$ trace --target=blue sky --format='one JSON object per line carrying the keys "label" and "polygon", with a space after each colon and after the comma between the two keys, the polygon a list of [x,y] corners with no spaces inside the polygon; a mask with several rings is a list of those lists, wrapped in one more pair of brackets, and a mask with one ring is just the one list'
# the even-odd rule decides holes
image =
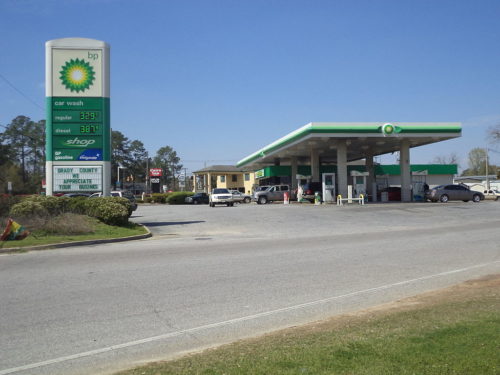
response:
{"label": "blue sky", "polygon": [[[500,122],[500,1],[474,0],[411,0],[326,1],[264,0],[143,1],[115,0],[0,0],[0,74],[26,96],[28,100],[0,78],[0,124],[5,125],[18,115],[25,115],[37,120],[44,118],[44,50],[46,40],[68,37],[83,37],[103,40],[111,44],[111,80],[112,128],[143,142],[150,153],[165,145],[173,146],[189,171],[211,164],[232,164],[280,137],[312,121],[460,121],[463,126],[463,138],[411,150],[412,163],[426,163],[454,152],[459,155],[462,168],[466,168],[468,150],[486,146],[486,128]],[[492,163],[500,164],[500,153],[491,152]],[[387,156],[380,161],[393,163],[393,157]]]}

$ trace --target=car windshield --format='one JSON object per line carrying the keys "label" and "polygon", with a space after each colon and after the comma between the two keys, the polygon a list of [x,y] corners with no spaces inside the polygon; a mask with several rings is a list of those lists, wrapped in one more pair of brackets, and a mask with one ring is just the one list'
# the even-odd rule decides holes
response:
{"label": "car windshield", "polygon": [[229,191],[226,189],[214,189],[213,192],[213,194],[229,194]]}

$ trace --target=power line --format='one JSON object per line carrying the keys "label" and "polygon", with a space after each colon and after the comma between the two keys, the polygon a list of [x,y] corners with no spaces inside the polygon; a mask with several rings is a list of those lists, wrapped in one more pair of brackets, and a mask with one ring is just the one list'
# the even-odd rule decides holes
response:
{"label": "power line", "polygon": [[37,107],[43,111],[45,111],[45,109],[25,94],[20,90],[15,87],[10,81],[1,74],[0,73],[0,78],[1,78],[13,89],[30,102]]}

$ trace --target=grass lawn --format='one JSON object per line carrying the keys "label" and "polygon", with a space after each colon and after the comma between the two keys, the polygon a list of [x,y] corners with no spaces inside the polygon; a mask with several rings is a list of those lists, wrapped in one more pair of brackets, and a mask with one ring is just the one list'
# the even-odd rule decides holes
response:
{"label": "grass lawn", "polygon": [[48,235],[39,231],[35,231],[26,238],[18,241],[10,241],[0,242],[0,248],[3,249],[41,245],[78,241],[104,239],[108,239],[124,237],[148,233],[145,228],[134,223],[130,223],[127,227],[110,226],[98,221],[99,220],[88,218],[89,222],[93,230],[93,233],[68,235]]}
{"label": "grass lawn", "polygon": [[258,374],[266,375],[295,374],[371,374],[483,374],[500,375],[500,276],[492,276],[435,292],[425,294],[379,307],[333,318],[329,320],[276,332],[259,338],[244,340],[228,345],[183,357],[173,361],[157,363],[118,373],[122,375],[201,374],[205,375]]}

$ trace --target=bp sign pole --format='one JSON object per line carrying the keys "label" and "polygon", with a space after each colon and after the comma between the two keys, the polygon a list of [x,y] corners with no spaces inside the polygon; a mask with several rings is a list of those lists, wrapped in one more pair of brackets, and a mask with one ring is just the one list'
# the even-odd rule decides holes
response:
{"label": "bp sign pole", "polygon": [[46,191],[47,195],[70,192],[101,192],[105,195],[110,195],[111,177],[111,142],[109,64],[109,45],[103,41],[81,38],[64,38],[46,42]]}

